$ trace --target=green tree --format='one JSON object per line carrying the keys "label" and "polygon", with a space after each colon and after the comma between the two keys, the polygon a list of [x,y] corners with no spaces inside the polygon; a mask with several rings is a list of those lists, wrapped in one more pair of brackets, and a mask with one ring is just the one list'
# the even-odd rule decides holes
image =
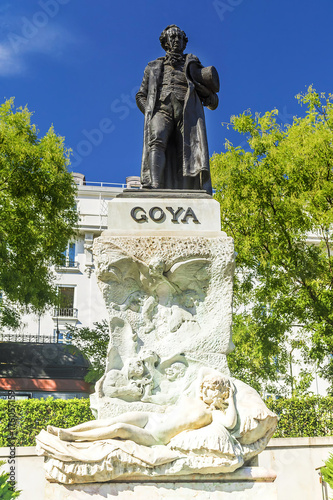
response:
{"label": "green tree", "polygon": [[107,357],[107,350],[109,342],[109,329],[107,321],[103,320],[102,322],[95,322],[93,330],[87,327],[78,328],[71,325],[67,325],[67,335],[72,344],[67,347],[72,350],[74,346],[78,348],[90,362],[90,367],[85,379],[88,383],[94,383],[103,376]]}
{"label": "green tree", "polygon": [[[11,500],[20,496],[20,491],[16,490],[16,486],[15,485],[13,486],[10,480],[10,476],[9,473],[4,472],[0,472],[0,499],[3,500]],[[5,464],[5,461],[0,461],[0,467]]]}
{"label": "green tree", "polygon": [[49,265],[61,263],[62,255],[68,241],[73,235],[77,218],[75,204],[75,187],[67,167],[69,163],[69,152],[64,146],[64,139],[55,133],[52,126],[43,138],[38,138],[38,131],[31,121],[31,114],[27,108],[14,109],[14,100],[11,99],[0,105],[0,284],[1,297],[0,310],[0,325],[17,326],[19,317],[17,310],[41,312],[46,305],[54,303],[56,295]]}
{"label": "green tree", "polygon": [[[235,241],[236,259],[234,341],[237,348],[230,356],[229,361],[234,374],[258,386],[267,386],[289,372],[288,366],[293,345],[288,352],[288,344],[294,325],[303,325],[294,338],[306,361],[317,360],[326,376],[332,375],[332,365],[324,362],[333,351],[333,266],[332,243],[333,201],[333,112],[332,95],[319,94],[310,86],[307,93],[296,96],[300,104],[306,106],[306,115],[301,118],[294,117],[292,124],[283,126],[277,122],[277,109],[254,117],[249,111],[231,118],[233,129],[246,136],[249,150],[234,146],[228,142],[225,153],[213,156],[211,163],[212,179],[221,208],[222,227]],[[311,236],[320,236],[320,244],[311,244]]]}
{"label": "green tree", "polygon": [[330,454],[329,458],[325,461],[325,465],[321,470],[322,475],[324,480],[330,487],[331,488],[333,488],[333,454]]}

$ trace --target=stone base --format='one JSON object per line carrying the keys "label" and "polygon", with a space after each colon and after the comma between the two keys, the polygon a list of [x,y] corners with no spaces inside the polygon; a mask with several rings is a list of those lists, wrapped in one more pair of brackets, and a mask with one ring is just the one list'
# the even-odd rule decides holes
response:
{"label": "stone base", "polygon": [[163,190],[130,190],[130,192],[123,193],[115,198],[109,203],[108,230],[111,234],[120,236],[151,235],[155,234],[161,236],[166,235],[185,236],[226,236],[221,230],[220,207],[218,202],[205,192],[191,192]]}
{"label": "stone base", "polygon": [[244,467],[231,474],[201,475],[194,475],[165,478],[161,477],[153,481],[136,480],[133,476],[130,481],[116,481],[108,483],[98,483],[67,485],[51,482],[46,483],[45,500],[109,500],[113,499],[118,500],[160,500],[164,499],[181,500],[231,500],[231,495],[233,500],[277,500],[277,494],[274,482],[276,474],[261,467]]}

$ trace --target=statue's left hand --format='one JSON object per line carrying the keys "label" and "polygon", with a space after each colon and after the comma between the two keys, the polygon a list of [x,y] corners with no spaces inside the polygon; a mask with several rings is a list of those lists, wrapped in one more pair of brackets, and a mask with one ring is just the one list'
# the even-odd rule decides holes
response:
{"label": "statue's left hand", "polygon": [[209,109],[214,110],[217,108],[219,100],[217,94],[210,93],[208,97],[206,97],[202,98],[202,102],[204,106],[208,107]]}

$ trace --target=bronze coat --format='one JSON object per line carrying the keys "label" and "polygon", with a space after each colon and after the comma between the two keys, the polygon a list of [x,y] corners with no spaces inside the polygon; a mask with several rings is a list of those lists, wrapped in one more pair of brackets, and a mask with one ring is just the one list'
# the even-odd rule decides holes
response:
{"label": "bronze coat", "polygon": [[[175,147],[171,139],[166,154],[166,165],[164,177],[164,189],[183,189],[183,177],[199,177],[199,187],[211,193],[208,146],[203,106],[196,88],[203,90],[201,85],[190,77],[189,65],[196,64],[199,68],[203,68],[197,57],[187,53],[185,63],[185,70],[188,86],[183,109],[183,144],[182,165],[177,165]],[[144,128],[144,137],[141,174],[141,182],[146,185],[151,183],[150,172],[148,166],[150,123],[155,108],[157,91],[162,79],[164,56],[149,63],[145,69],[143,80],[136,97],[138,106],[145,115]],[[217,94],[212,95],[214,104],[208,106],[213,110],[217,105]]]}

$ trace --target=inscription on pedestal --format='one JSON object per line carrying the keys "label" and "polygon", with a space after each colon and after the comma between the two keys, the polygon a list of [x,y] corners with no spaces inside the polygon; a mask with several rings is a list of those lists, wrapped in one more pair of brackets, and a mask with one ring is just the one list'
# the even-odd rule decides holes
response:
{"label": "inscription on pedestal", "polygon": [[189,232],[204,234],[205,232],[221,234],[220,209],[218,202],[212,198],[208,199],[193,199],[178,201],[171,198],[159,199],[143,198],[145,199],[136,198],[115,198],[109,205],[108,229],[119,234],[123,232],[127,234],[130,232],[137,233],[154,232],[167,234],[168,232],[183,231]]}
{"label": "inscription on pedestal", "polygon": [[[161,223],[165,222],[167,217],[166,213],[160,206],[155,206],[149,209],[148,213],[142,206],[136,206],[131,209],[130,214],[133,219],[138,223],[147,223],[150,221],[157,223]],[[169,218],[171,222],[177,224],[181,223],[186,224],[191,220],[194,224],[201,224],[191,207],[185,208],[181,207],[175,208],[167,206],[166,211],[169,212]]]}

